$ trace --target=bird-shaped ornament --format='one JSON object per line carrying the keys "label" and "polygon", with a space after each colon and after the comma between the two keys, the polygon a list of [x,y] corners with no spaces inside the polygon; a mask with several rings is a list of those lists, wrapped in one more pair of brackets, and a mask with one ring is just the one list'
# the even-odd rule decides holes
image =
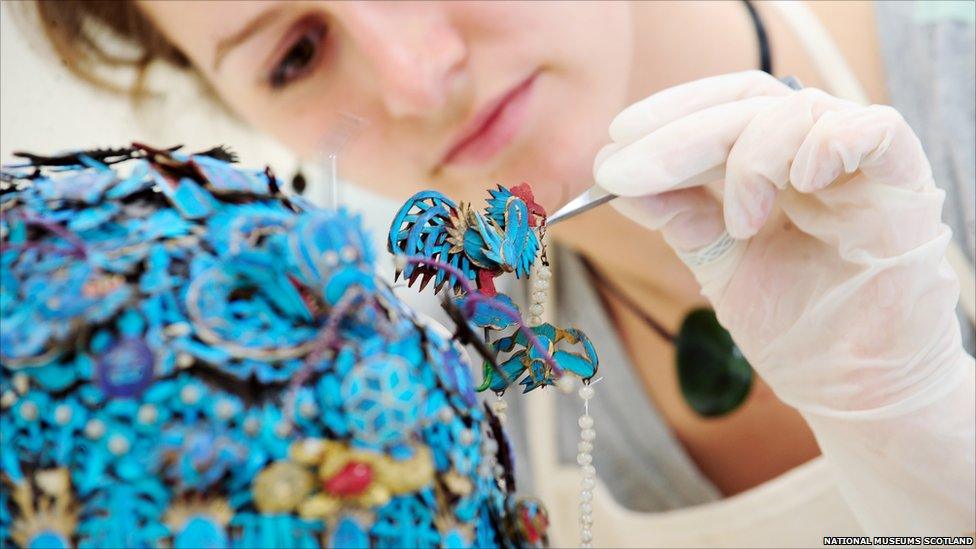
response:
{"label": "bird-shaped ornament", "polygon": [[[495,296],[494,278],[504,273],[513,273],[519,278],[526,277],[541,248],[540,231],[544,228],[546,212],[535,200],[530,185],[523,183],[509,189],[500,185],[494,190],[490,190],[485,212],[476,211],[469,203],[456,203],[438,191],[422,191],[410,198],[399,210],[391,227],[388,245],[390,253],[412,257],[421,257],[450,264],[475,283],[480,291],[487,296]],[[398,278],[402,275],[411,286],[419,280],[421,291],[433,280],[437,292],[447,283],[459,294],[462,289],[454,274],[424,264],[407,264],[397,274]]]}
{"label": "bird-shaped ornament", "polygon": [[[592,344],[582,331],[574,328],[562,329],[547,323],[529,326],[523,319],[518,307],[509,296],[496,292],[494,278],[504,273],[514,273],[517,278],[527,278],[535,260],[546,264],[543,240],[547,212],[535,201],[530,186],[524,183],[510,188],[500,186],[490,191],[485,212],[479,212],[466,202],[456,203],[437,191],[423,191],[414,195],[401,207],[391,227],[388,248],[398,259],[397,277],[402,275],[411,286],[419,280],[421,291],[433,280],[437,292],[447,283],[453,290],[454,298],[444,301],[449,313],[463,310],[464,321],[458,322],[458,339],[474,345],[484,359],[484,380],[477,390],[500,393],[520,379],[525,392],[552,384],[564,373],[570,373],[585,381],[593,377],[598,369],[598,359]],[[470,330],[469,324],[484,331],[484,342]]]}

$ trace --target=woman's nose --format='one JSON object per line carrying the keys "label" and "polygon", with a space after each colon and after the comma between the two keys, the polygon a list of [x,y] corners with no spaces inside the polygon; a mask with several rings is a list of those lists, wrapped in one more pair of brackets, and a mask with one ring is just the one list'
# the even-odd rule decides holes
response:
{"label": "woman's nose", "polygon": [[338,3],[339,19],[365,61],[371,68],[378,86],[377,93],[391,116],[397,118],[432,116],[446,105],[467,54],[467,47],[462,37],[452,25],[443,6],[438,3],[427,5],[386,3]]}

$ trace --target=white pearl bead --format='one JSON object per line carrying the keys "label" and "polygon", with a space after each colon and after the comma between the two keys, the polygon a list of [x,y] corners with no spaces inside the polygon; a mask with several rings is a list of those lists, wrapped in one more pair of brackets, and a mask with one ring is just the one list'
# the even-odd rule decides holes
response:
{"label": "white pearl bead", "polygon": [[592,510],[593,510],[592,504],[591,504],[587,502],[584,502],[580,504],[580,510],[583,515],[588,515],[592,514]]}
{"label": "white pearl bead", "polygon": [[545,303],[547,299],[547,292],[543,291],[533,291],[531,295],[532,301],[538,303]]}
{"label": "white pearl bead", "polygon": [[280,421],[275,427],[275,433],[278,437],[283,438],[287,437],[291,431],[291,425],[284,421]]}
{"label": "white pearl bead", "polygon": [[55,420],[59,425],[63,425],[67,424],[70,420],[72,416],[72,412],[71,407],[65,404],[61,404],[55,408]]}
{"label": "white pearl bead", "polygon": [[494,460],[494,454],[498,451],[499,447],[497,441],[490,437],[485,437],[484,441],[484,449]]}
{"label": "white pearl bead", "polygon": [[250,417],[245,420],[243,427],[244,430],[247,434],[252,435],[256,434],[260,428],[260,423],[258,419],[253,417]]}
{"label": "white pearl bead", "polygon": [[588,415],[584,415],[579,418],[578,423],[581,429],[589,429],[593,427],[594,423],[593,417]]}
{"label": "white pearl bead", "polygon": [[542,316],[544,309],[543,305],[537,303],[530,306],[529,309],[530,314],[534,316]]}
{"label": "white pearl bead", "polygon": [[542,291],[547,290],[549,286],[549,282],[547,280],[537,279],[532,282],[532,284],[534,289],[538,291]]}
{"label": "white pearl bead", "polygon": [[504,467],[500,464],[495,464],[494,467],[494,476],[499,477],[504,477],[505,473],[505,471]]}
{"label": "white pearl bead", "polygon": [[593,493],[592,492],[587,490],[584,490],[580,492],[580,497],[581,501],[585,502],[589,502],[592,501],[593,497]]}
{"label": "white pearl bead", "polygon": [[323,253],[322,258],[324,262],[327,267],[334,267],[338,264],[339,256],[337,252],[331,250]]}
{"label": "white pearl bead", "polygon": [[438,417],[442,422],[447,423],[451,421],[454,416],[454,412],[452,408],[448,406],[444,406],[446,407],[441,408],[438,413]]}
{"label": "white pearl bead", "polygon": [[18,398],[16,393],[13,391],[8,390],[8,391],[3,392],[2,396],[0,396],[0,405],[4,408],[8,408],[14,405]]}
{"label": "white pearl bead", "polygon": [[353,262],[357,258],[357,254],[356,249],[350,246],[347,246],[342,249],[341,253],[341,257],[343,261],[348,262]]}
{"label": "white pearl bead", "polygon": [[304,452],[311,455],[319,455],[325,451],[325,444],[322,440],[316,439],[305,439],[300,442],[303,453]]}
{"label": "white pearl bead", "polygon": [[591,465],[586,465],[582,467],[582,473],[584,478],[595,478],[596,474],[595,466]]}
{"label": "white pearl bead", "polygon": [[14,388],[18,393],[22,394],[26,393],[29,387],[30,381],[28,377],[25,374],[19,373],[12,376],[12,381]]}
{"label": "white pearl bead", "polygon": [[596,431],[593,429],[583,429],[580,433],[580,438],[584,441],[593,441],[596,437]]}
{"label": "white pearl bead", "polygon": [[556,380],[556,386],[562,393],[567,394],[571,393],[575,387],[575,377],[567,373],[564,373],[561,377]]}
{"label": "white pearl bead", "polygon": [[581,488],[584,490],[593,490],[595,487],[595,479],[591,478],[584,478],[581,482]]}
{"label": "white pearl bead", "polygon": [[32,421],[36,419],[38,415],[38,409],[37,405],[33,402],[25,402],[20,409],[20,414],[22,418],[27,421]]}
{"label": "white pearl bead", "polygon": [[549,280],[551,277],[551,271],[549,267],[544,266],[539,269],[538,275],[540,279],[545,280]]}
{"label": "white pearl bead", "polygon": [[86,425],[84,431],[85,435],[90,439],[98,439],[103,436],[106,428],[104,423],[98,419],[91,419]]}
{"label": "white pearl bead", "polygon": [[180,393],[180,397],[182,401],[186,404],[190,405],[194,404],[198,401],[200,397],[200,393],[198,388],[192,385],[188,385],[183,387]]}
{"label": "white pearl bead", "polygon": [[589,529],[583,529],[581,532],[581,540],[585,543],[591,542],[593,538],[592,531]]}
{"label": "white pearl bead", "polygon": [[474,433],[469,429],[465,429],[460,432],[459,439],[462,445],[469,446],[474,442]]}
{"label": "white pearl bead", "polygon": [[128,452],[130,446],[129,442],[123,435],[113,435],[109,441],[108,448],[111,453],[118,456]]}
{"label": "white pearl bead", "polygon": [[186,352],[181,352],[177,354],[176,361],[177,368],[184,369],[188,368],[194,364],[194,357]]}
{"label": "white pearl bead", "polygon": [[191,327],[189,323],[185,322],[176,322],[166,326],[163,331],[164,335],[171,337],[181,337],[191,333]]}
{"label": "white pearl bead", "polygon": [[581,514],[579,521],[582,527],[590,527],[593,523],[593,519],[592,515],[588,514]]}
{"label": "white pearl bead", "polygon": [[147,425],[154,423],[158,416],[158,410],[153,404],[144,404],[138,409],[137,418],[140,423]]}
{"label": "white pearl bead", "polygon": [[216,404],[215,411],[218,418],[225,420],[230,419],[234,413],[234,406],[229,400],[223,399]]}
{"label": "white pearl bead", "polygon": [[577,463],[580,465],[588,465],[592,463],[593,459],[592,455],[587,453],[580,453],[577,457]]}
{"label": "white pearl bead", "polygon": [[589,400],[593,398],[594,394],[594,390],[590,385],[585,385],[580,388],[579,393],[580,397],[585,400]]}
{"label": "white pearl bead", "polygon": [[305,419],[310,419],[314,417],[318,411],[318,409],[315,403],[308,401],[304,401],[299,407],[299,412]]}
{"label": "white pearl bead", "polygon": [[543,323],[543,319],[539,316],[530,316],[529,323],[530,326],[537,326],[542,324]]}
{"label": "white pearl bead", "polygon": [[592,452],[594,446],[592,442],[588,441],[580,441],[578,444],[578,452]]}
{"label": "white pearl bead", "polygon": [[503,413],[508,409],[508,405],[507,401],[499,399],[493,402],[492,407],[494,412],[499,413]]}

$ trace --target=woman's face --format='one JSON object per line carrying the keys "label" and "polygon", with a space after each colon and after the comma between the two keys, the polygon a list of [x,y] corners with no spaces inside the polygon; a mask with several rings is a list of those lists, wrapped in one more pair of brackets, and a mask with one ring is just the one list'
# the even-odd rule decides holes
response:
{"label": "woman's face", "polygon": [[307,160],[315,160],[340,126],[343,112],[368,121],[342,154],[343,177],[398,199],[424,188],[435,188],[461,199],[481,200],[488,185],[531,182],[539,202],[550,209],[590,184],[593,155],[606,140],[606,126],[625,101],[630,74],[631,32],[629,7],[624,3],[586,2],[283,2],[144,2],[139,6],[190,59],[228,105],[251,125],[275,137]]}

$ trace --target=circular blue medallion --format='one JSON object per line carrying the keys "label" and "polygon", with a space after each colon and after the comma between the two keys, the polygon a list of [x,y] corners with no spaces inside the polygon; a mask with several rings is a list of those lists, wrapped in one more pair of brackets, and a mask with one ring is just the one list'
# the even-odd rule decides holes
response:
{"label": "circular blue medallion", "polygon": [[137,396],[151,383],[154,377],[154,356],[145,342],[139,338],[124,338],[99,357],[96,366],[96,380],[100,388],[110,397],[123,398]]}

